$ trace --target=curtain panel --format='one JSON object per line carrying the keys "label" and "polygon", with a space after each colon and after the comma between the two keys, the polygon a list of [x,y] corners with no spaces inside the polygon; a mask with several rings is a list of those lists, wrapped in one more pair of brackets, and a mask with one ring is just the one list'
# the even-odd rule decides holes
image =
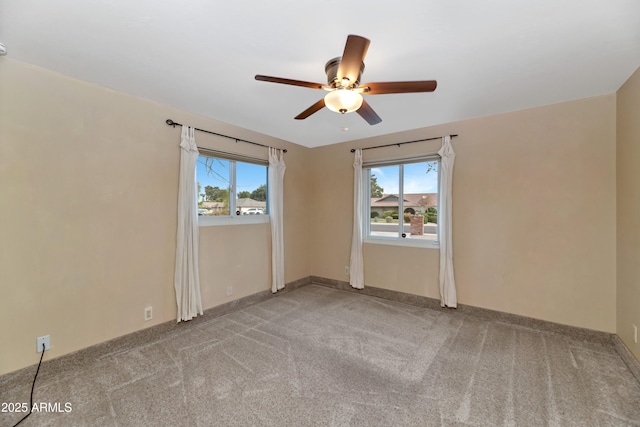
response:
{"label": "curtain panel", "polygon": [[452,189],[453,169],[455,158],[450,136],[444,136],[442,139],[442,146],[438,153],[441,157],[441,169],[439,194],[440,195],[438,219],[440,230],[439,242],[440,246],[440,264],[439,279],[441,298],[441,306],[454,308],[457,307],[457,296],[454,276],[453,261],[452,234]]}
{"label": "curtain panel", "polygon": [[177,322],[190,320],[203,314],[199,279],[198,258],[199,230],[198,226],[196,172],[196,165],[199,153],[195,140],[195,129],[187,126],[183,126],[180,147],[181,148],[178,205],[178,215],[175,270],[174,285],[176,293],[177,307]]}
{"label": "curtain panel", "polygon": [[353,166],[354,168],[354,205],[353,228],[350,262],[350,284],[353,288],[360,289],[364,289],[364,280],[363,243],[362,229],[363,227],[363,194],[364,188],[362,168],[362,149],[356,149]]}
{"label": "curtain panel", "polygon": [[284,176],[286,168],[283,152],[275,148],[269,147],[268,191],[269,211],[272,241],[272,293],[285,288],[284,267],[284,251],[283,228],[283,192]]}

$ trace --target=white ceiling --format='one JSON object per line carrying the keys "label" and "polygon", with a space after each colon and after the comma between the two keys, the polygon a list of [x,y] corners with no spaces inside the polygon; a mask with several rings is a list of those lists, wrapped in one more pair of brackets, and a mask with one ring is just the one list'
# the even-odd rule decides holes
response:
{"label": "white ceiling", "polygon": [[[636,0],[407,0],[339,0],[258,0],[169,2],[154,0],[0,0],[0,41],[7,47],[8,57],[309,147],[318,146],[492,114],[615,92],[640,65],[640,1]],[[356,114],[339,115],[324,109],[301,122],[292,118],[325,95],[323,91],[255,81],[254,74],[259,74],[325,83],[324,62],[342,54],[347,34],[357,34],[371,39],[362,82],[417,80],[438,80],[438,88],[432,93],[364,96],[384,121],[372,127]]]}

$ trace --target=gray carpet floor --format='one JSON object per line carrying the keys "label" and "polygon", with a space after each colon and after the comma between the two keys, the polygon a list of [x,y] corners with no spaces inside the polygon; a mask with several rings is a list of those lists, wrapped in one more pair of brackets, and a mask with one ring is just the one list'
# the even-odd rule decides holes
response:
{"label": "gray carpet floor", "polygon": [[[150,343],[119,350],[83,364],[81,368],[47,374],[45,363],[37,383],[33,401],[71,403],[71,413],[35,412],[20,426],[463,426],[640,426],[640,385],[612,346],[498,321],[482,319],[451,310],[431,310],[311,284],[229,314],[174,329]],[[31,383],[24,383],[0,392],[0,402],[28,402]],[[23,414],[0,413],[0,426],[13,425]]]}

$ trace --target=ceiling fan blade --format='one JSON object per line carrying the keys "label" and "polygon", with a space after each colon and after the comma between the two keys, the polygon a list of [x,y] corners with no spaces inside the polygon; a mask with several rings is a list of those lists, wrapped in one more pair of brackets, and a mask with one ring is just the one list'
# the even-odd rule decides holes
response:
{"label": "ceiling fan blade", "polygon": [[356,112],[371,125],[379,124],[382,120],[366,101],[363,100],[363,102],[361,106]]}
{"label": "ceiling fan blade", "polygon": [[303,81],[284,78],[275,77],[260,75],[256,75],[255,79],[259,81],[263,81],[284,84],[297,86],[310,88],[315,89],[324,89],[325,85],[318,83],[309,82]]}
{"label": "ceiling fan blade", "polygon": [[362,69],[362,65],[370,43],[370,40],[360,36],[354,35],[349,35],[345,47],[337,73],[337,77],[340,82],[344,78],[348,78],[350,82],[350,85],[356,84]]}
{"label": "ceiling fan blade", "polygon": [[410,93],[423,92],[432,92],[436,89],[437,83],[434,79],[427,81],[415,81],[393,82],[385,82],[369,83],[361,85],[358,89],[364,89],[363,93],[371,95],[380,94]]}
{"label": "ceiling fan blade", "polygon": [[325,103],[324,98],[321,98],[320,100],[304,111],[295,117],[296,120],[301,120],[305,119],[311,115],[315,113],[325,107]]}

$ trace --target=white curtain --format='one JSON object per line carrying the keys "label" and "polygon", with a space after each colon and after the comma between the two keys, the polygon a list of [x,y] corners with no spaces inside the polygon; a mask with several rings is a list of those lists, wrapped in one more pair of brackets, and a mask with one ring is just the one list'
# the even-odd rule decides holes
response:
{"label": "white curtain", "polygon": [[177,322],[186,321],[203,314],[199,280],[198,257],[198,246],[199,236],[197,208],[196,165],[199,153],[195,141],[195,128],[183,126],[180,146],[181,150],[178,204],[178,216],[177,239],[175,273],[174,284],[176,292],[177,308]]}
{"label": "white curtain", "polygon": [[442,307],[457,307],[457,297],[454,277],[453,262],[452,235],[452,187],[453,169],[455,157],[450,136],[444,136],[442,139],[442,146],[438,153],[441,157],[440,172],[440,189],[439,187],[440,200],[438,218],[440,230],[439,242],[440,246],[440,266],[439,279]]}
{"label": "white curtain", "polygon": [[[286,167],[282,151],[275,148],[269,147],[269,154],[268,191],[269,207],[269,212],[272,240],[272,292],[274,293],[285,287],[284,276],[284,251],[283,228],[283,190],[284,176]],[[278,157],[278,151],[280,151],[280,157]]]}
{"label": "white curtain", "polygon": [[362,150],[358,148],[355,152],[354,166],[354,206],[353,229],[350,262],[350,284],[353,288],[360,289],[364,289],[364,268],[362,248],[363,204],[363,195],[362,156]]}

